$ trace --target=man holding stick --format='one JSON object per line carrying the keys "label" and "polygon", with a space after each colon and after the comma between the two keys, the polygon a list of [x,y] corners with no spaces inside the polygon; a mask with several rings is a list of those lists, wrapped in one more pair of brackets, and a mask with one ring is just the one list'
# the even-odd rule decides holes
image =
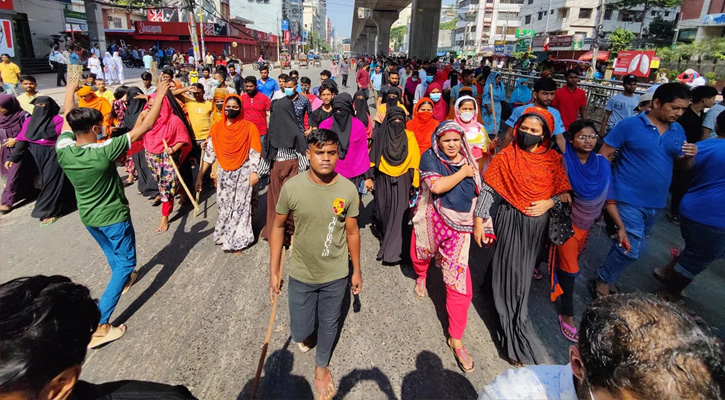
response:
{"label": "man holding stick", "polygon": [[[141,139],[145,133],[151,129],[161,110],[161,101],[156,102],[150,109],[142,112],[132,130],[125,134],[97,144],[97,135],[103,131],[103,116],[99,111],[91,108],[73,108],[75,91],[78,87],[78,81],[68,83],[64,102],[65,116],[63,131],[56,144],[58,162],[74,187],[81,221],[100,246],[106,256],[112,271],[111,279],[99,301],[100,321],[88,347],[93,348],[120,338],[126,331],[125,325],[111,326],[109,321],[122,293],[130,287],[135,279],[136,254],[135,235],[128,203],[124,193],[124,186],[116,170],[116,160],[128,151],[132,143]],[[168,89],[168,83],[160,82],[156,93],[163,97]]]}
{"label": "man holding stick", "polygon": [[310,162],[310,170],[288,180],[282,187],[269,239],[270,251],[270,297],[274,302],[275,293],[279,294],[281,283],[280,258],[282,254],[285,223],[290,213],[294,216],[296,242],[290,261],[289,298],[290,320],[292,335],[302,352],[306,352],[317,343],[314,381],[318,399],[332,399],[337,391],[328,367],[339,326],[342,303],[348,286],[349,267],[348,260],[352,263],[351,285],[353,294],[361,293],[362,279],[360,268],[360,237],[357,222],[359,210],[359,200],[357,188],[347,179],[334,172],[338,158],[339,138],[334,131],[319,128],[308,135],[306,155]]}

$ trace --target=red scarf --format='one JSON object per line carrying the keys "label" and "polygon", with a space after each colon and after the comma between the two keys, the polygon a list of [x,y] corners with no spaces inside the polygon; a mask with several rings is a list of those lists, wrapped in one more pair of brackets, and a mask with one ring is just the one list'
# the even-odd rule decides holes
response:
{"label": "red scarf", "polygon": [[[435,119],[439,121],[443,121],[447,119],[449,109],[448,105],[445,101],[441,95],[441,99],[433,105],[433,115]],[[429,98],[431,93],[434,89],[438,89],[442,93],[442,85],[438,83],[434,82],[429,84],[427,88],[424,96]]]}
{"label": "red scarf", "polygon": [[411,131],[415,134],[421,154],[431,147],[431,138],[433,133],[440,122],[437,119],[433,118],[433,113],[427,112],[420,113],[419,108],[424,104],[429,104],[434,106],[434,102],[430,99],[425,97],[419,100],[414,110],[413,119],[407,122],[406,129]]}

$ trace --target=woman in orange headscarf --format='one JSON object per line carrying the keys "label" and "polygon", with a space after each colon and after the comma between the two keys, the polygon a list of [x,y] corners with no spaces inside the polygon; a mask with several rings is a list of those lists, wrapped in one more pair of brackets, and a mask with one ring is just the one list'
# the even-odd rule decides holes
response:
{"label": "woman in orange headscarf", "polygon": [[[511,145],[498,153],[484,173],[484,181],[475,212],[474,238],[479,245],[492,243],[498,238],[491,265],[494,301],[500,320],[500,330],[497,335],[502,338],[503,350],[511,365],[538,364],[543,362],[546,353],[528,316],[527,306],[532,274],[539,254],[548,240],[549,210],[555,207],[559,209],[563,208],[562,202],[569,202],[571,188],[563,163],[562,156],[550,148],[555,123],[552,114],[543,109],[528,107],[514,125],[514,140]],[[490,214],[491,206],[499,202],[495,216]]]}
{"label": "woman in orange headscarf", "polygon": [[[92,108],[100,111],[103,116],[103,125],[106,130],[111,126],[112,115],[111,117],[112,107],[107,99],[97,96],[90,86],[84,86],[77,91],[79,101],[78,102],[78,107],[83,107]],[[106,139],[108,134],[104,132],[102,139]]]}
{"label": "woman in orange headscarf", "polygon": [[232,93],[224,99],[222,120],[212,125],[205,149],[202,165],[196,183],[196,192],[202,191],[202,177],[215,160],[219,163],[217,175],[217,193],[218,217],[213,236],[214,244],[221,244],[224,252],[240,251],[253,243],[255,238],[252,229],[252,202],[255,186],[259,181],[257,170],[261,156],[261,141],[257,127],[251,122],[244,119],[241,97]]}
{"label": "woman in orange headscarf", "polygon": [[217,122],[222,120],[223,112],[223,106],[225,99],[229,92],[224,89],[214,89],[213,99],[214,105],[213,110],[211,116],[211,123],[212,125]]}
{"label": "woman in orange headscarf", "polygon": [[434,103],[430,98],[424,97],[419,100],[414,109],[413,119],[407,122],[406,129],[414,133],[419,147],[420,153],[422,154],[431,147],[431,138],[434,131],[441,121],[436,120],[433,116],[433,111]]}

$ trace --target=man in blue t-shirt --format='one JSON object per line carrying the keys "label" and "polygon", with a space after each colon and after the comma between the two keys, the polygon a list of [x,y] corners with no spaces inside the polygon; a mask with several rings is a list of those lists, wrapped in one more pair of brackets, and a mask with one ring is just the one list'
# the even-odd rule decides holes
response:
{"label": "man in blue t-shirt", "polygon": [[637,78],[633,75],[627,75],[623,77],[624,92],[616,95],[610,98],[605,105],[605,112],[600,130],[600,133],[605,137],[612,128],[624,119],[635,115],[635,109],[639,104],[639,97],[635,95],[637,84]]}
{"label": "man in blue t-shirt", "polygon": [[269,70],[267,66],[260,67],[260,74],[261,78],[257,82],[257,90],[271,99],[274,93],[280,90],[278,83],[273,79],[269,79]]}
{"label": "man in blue t-shirt", "polygon": [[665,208],[668,190],[671,182],[674,163],[679,162],[684,169],[692,168],[698,149],[695,144],[687,143],[684,129],[676,121],[688,107],[691,95],[688,87],[679,83],[669,83],[659,87],[653,95],[652,110],[626,119],[617,124],[606,137],[600,153],[611,161],[617,149],[619,154],[613,168],[613,176],[608,197],[609,203],[614,202],[623,226],[618,226],[618,239],[613,245],[603,264],[598,270],[594,295],[598,297],[610,294],[610,285],[616,283],[628,266],[639,258],[644,246],[644,239],[652,228],[661,209]]}
{"label": "man in blue t-shirt", "polygon": [[502,148],[506,148],[513,138],[513,129],[517,121],[523,114],[526,109],[532,106],[545,109],[551,113],[555,121],[555,129],[552,133],[554,140],[561,152],[566,150],[565,143],[565,139],[562,134],[566,131],[559,112],[555,108],[551,107],[557,87],[556,83],[550,78],[541,78],[535,82],[533,91],[534,105],[528,104],[518,107],[513,110],[512,114],[505,123],[508,127],[505,134],[502,144]]}

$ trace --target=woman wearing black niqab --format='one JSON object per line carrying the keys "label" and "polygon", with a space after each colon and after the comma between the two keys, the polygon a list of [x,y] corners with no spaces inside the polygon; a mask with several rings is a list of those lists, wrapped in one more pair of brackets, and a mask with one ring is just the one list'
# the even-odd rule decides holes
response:
{"label": "woman wearing black niqab", "polygon": [[[133,162],[135,166],[137,174],[138,182],[137,186],[138,190],[143,196],[148,197],[153,205],[158,205],[161,201],[159,195],[158,185],[150,169],[146,160],[146,149],[142,149],[132,155]],[[131,130],[135,124],[140,114],[146,105],[147,101],[145,97],[135,98],[139,95],[143,95],[142,89],[135,87],[130,87],[126,93],[127,108],[123,124],[117,131],[118,134],[122,134]]]}

